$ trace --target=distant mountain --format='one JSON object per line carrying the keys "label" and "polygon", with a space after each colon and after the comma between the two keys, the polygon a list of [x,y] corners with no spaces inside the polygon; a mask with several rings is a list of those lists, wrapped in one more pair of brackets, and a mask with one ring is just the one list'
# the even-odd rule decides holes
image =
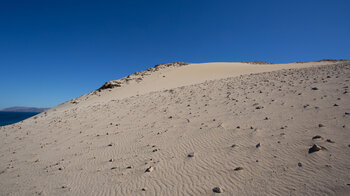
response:
{"label": "distant mountain", "polygon": [[0,111],[19,112],[42,112],[49,109],[50,108],[43,108],[27,107],[12,107],[8,108],[0,109]]}

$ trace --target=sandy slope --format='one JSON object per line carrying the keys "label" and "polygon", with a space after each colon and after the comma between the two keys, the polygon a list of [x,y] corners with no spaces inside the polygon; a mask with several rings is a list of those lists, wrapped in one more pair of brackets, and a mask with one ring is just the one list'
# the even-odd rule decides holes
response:
{"label": "sandy slope", "polygon": [[[0,195],[209,195],[215,195],[212,188],[219,187],[224,191],[218,195],[348,195],[350,191],[350,101],[349,96],[350,62],[320,62],[271,65],[263,65],[240,63],[211,63],[169,67],[128,77],[135,80],[124,81],[120,87],[94,92],[63,104],[36,117],[17,124],[0,128]],[[314,144],[321,146],[322,150],[312,153],[308,153],[309,148]],[[144,172],[149,167],[153,168],[153,172]]]}

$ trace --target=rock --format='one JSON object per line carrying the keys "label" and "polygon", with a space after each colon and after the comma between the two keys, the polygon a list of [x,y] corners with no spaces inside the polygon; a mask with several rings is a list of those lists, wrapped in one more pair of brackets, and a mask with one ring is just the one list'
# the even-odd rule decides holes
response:
{"label": "rock", "polygon": [[318,90],[318,88],[317,87],[313,87],[312,90]]}
{"label": "rock", "polygon": [[113,147],[113,143],[111,143],[107,145],[111,147],[112,145]]}
{"label": "rock", "polygon": [[157,152],[158,150],[159,149],[156,149],[152,150],[152,152]]}
{"label": "rock", "polygon": [[116,165],[115,167],[112,167],[111,170],[113,170],[117,169]]}
{"label": "rock", "polygon": [[233,170],[236,171],[244,170],[243,169],[243,167],[237,167]]}
{"label": "rock", "polygon": [[319,124],[318,127],[320,127],[320,128],[325,126],[323,124]]}
{"label": "rock", "polygon": [[144,171],[147,172],[152,172],[154,169],[155,168],[151,166],[149,167]]}
{"label": "rock", "polygon": [[307,152],[312,153],[322,150],[322,147],[317,145],[318,144],[314,144],[309,150],[309,151]]}
{"label": "rock", "polygon": [[256,148],[259,148],[261,145],[259,142],[256,146]]}
{"label": "rock", "polygon": [[144,191],[148,190],[145,188],[140,189],[143,191]]}
{"label": "rock", "polygon": [[298,165],[300,167],[302,167],[302,163],[299,162]]}
{"label": "rock", "polygon": [[336,142],[330,139],[325,140],[330,143],[334,143]]}
{"label": "rock", "polygon": [[113,162],[115,160],[113,158],[109,160],[109,162]]}
{"label": "rock", "polygon": [[223,189],[219,187],[215,187],[212,189],[214,193],[222,193],[223,191]]}
{"label": "rock", "polygon": [[188,154],[188,157],[194,157],[194,152],[192,152]]}
{"label": "rock", "polygon": [[134,167],[132,166],[128,166],[127,169],[132,169]]}
{"label": "rock", "polygon": [[312,137],[312,140],[323,139],[320,135],[315,135],[317,136]]}
{"label": "rock", "polygon": [[121,87],[122,82],[118,81],[108,81],[110,82],[106,82],[103,86],[98,89],[98,90],[111,89],[109,88]]}
{"label": "rock", "polygon": [[232,148],[236,147],[236,144],[234,144],[231,146]]}

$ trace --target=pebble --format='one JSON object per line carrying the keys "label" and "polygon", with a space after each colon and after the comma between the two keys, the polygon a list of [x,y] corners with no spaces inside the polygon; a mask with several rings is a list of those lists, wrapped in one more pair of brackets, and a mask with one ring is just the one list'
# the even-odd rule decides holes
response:
{"label": "pebble", "polygon": [[237,167],[233,170],[236,171],[244,170],[243,169],[243,167]]}
{"label": "pebble", "polygon": [[212,189],[214,193],[222,193],[223,192],[222,188],[218,187],[215,187]]}
{"label": "pebble", "polygon": [[313,153],[321,150],[323,148],[321,147],[316,144],[314,144],[309,150],[308,152],[311,153]]}
{"label": "pebble", "polygon": [[320,139],[324,139],[319,135],[315,135],[317,136],[312,137],[312,140]]}
{"label": "pebble", "polygon": [[300,167],[302,167],[302,163],[299,162],[298,165]]}
{"label": "pebble", "polygon": [[259,142],[256,146],[256,148],[259,148],[261,145]]}
{"label": "pebble", "polygon": [[149,167],[144,171],[147,172],[152,172],[154,169],[155,168],[151,166]]}
{"label": "pebble", "polygon": [[192,152],[188,154],[188,157],[194,157],[194,152]]}

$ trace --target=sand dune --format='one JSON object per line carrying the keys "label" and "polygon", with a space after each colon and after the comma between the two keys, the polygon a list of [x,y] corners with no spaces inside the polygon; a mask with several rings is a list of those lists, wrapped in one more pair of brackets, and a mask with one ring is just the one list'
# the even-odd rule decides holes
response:
{"label": "sand dune", "polygon": [[2,195],[217,195],[348,195],[350,191],[350,101],[349,96],[350,62],[321,61],[321,62],[280,64],[224,63],[186,64],[166,64],[110,83],[112,88],[103,88],[68,102],[21,123],[0,128],[0,189]]}

